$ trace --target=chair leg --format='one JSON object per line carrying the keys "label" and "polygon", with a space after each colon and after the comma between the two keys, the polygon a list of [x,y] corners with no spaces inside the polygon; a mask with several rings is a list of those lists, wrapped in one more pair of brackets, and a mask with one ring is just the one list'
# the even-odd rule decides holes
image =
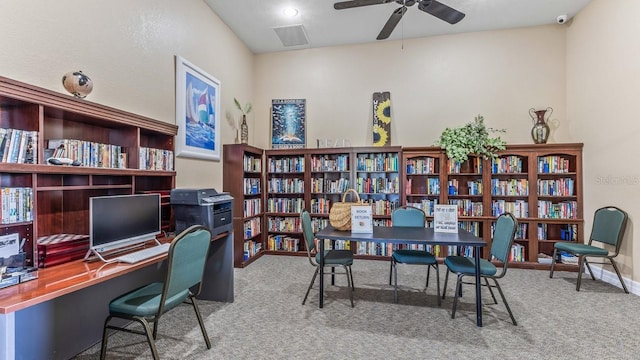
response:
{"label": "chair leg", "polygon": [[316,278],[319,272],[319,267],[316,267],[315,271],[309,286],[307,290],[304,298],[302,302],[302,305],[304,305],[306,301],[308,296],[311,289],[314,284]]}
{"label": "chair leg", "polygon": [[593,280],[595,281],[596,279],[593,273],[589,263],[585,255],[584,259],[584,263],[592,279]]}
{"label": "chair leg", "polygon": [[353,278],[352,269],[350,265],[349,267],[349,277],[351,282],[351,286],[352,292],[355,292],[355,286]]}
{"label": "chair leg", "polygon": [[493,299],[495,304],[498,304],[497,300],[492,289],[492,287],[489,283],[488,278],[484,277],[485,283],[487,288],[488,288],[491,295]]}
{"label": "chair leg", "polygon": [[345,273],[347,278],[348,285],[350,297],[350,300],[352,308],[354,308],[353,295],[353,288],[352,277],[350,276],[351,268],[350,266],[344,266]]}
{"label": "chair leg", "polygon": [[455,314],[457,306],[458,299],[461,292],[461,288],[462,284],[461,280],[463,276],[462,274],[458,274],[456,284],[454,298],[451,317],[453,319],[455,319]]}
{"label": "chair leg", "polygon": [[101,351],[100,356],[100,360],[104,360],[106,356],[106,352],[108,339],[108,329],[107,327],[112,317],[110,314],[106,319],[104,324],[102,340]]}
{"label": "chair leg", "polygon": [[428,288],[429,284],[430,270],[431,266],[429,266],[431,265],[427,266],[427,272],[426,283],[425,287]]}
{"label": "chair leg", "polygon": [[145,334],[147,338],[148,343],[151,349],[153,359],[158,360],[159,358],[157,350],[155,343],[155,341],[152,335],[152,331],[149,326],[148,322],[142,318],[135,317],[133,320],[139,322],[143,326]]}
{"label": "chair leg", "polygon": [[449,275],[450,271],[449,272],[448,267],[445,275],[445,279],[442,294],[442,299],[446,298],[445,297],[446,291],[448,280]]}
{"label": "chair leg", "polygon": [[582,274],[584,271],[584,256],[579,256],[578,279],[577,277],[576,291],[579,291],[581,283],[582,275]]}
{"label": "chair leg", "polygon": [[553,278],[554,269],[556,261],[557,251],[558,250],[554,248],[554,251],[552,256],[552,260],[551,265],[549,278]]}
{"label": "chair leg", "polygon": [[517,323],[508,304],[506,299],[500,286],[497,280],[498,279],[493,279],[494,282],[496,286],[503,301],[511,319],[514,325],[517,326]]}
{"label": "chair leg", "polygon": [[393,283],[394,289],[394,303],[398,303],[397,290],[397,264],[395,261],[393,264],[393,265],[394,285]]}
{"label": "chair leg", "polygon": [[629,294],[629,292],[622,277],[617,265],[616,264],[612,258],[609,258],[610,261],[617,275],[625,293]]}
{"label": "chair leg", "polygon": [[394,263],[395,263],[393,259],[391,259],[390,264],[389,281],[389,285],[392,285],[392,276],[394,267]]}
{"label": "chair leg", "polygon": [[196,297],[191,294],[189,296],[197,318],[207,347],[207,349],[211,349],[211,344],[200,312],[195,298]]}
{"label": "chair leg", "polygon": [[441,306],[440,289],[440,288],[439,270],[437,262],[434,266],[435,271],[436,275],[437,287],[437,302],[438,306]]}

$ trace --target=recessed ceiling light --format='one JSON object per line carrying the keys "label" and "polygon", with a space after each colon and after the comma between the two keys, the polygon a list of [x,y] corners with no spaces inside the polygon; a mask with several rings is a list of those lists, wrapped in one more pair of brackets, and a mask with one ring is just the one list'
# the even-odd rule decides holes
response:
{"label": "recessed ceiling light", "polygon": [[283,10],[283,14],[288,17],[293,17],[297,15],[298,14],[298,10],[294,8],[288,7],[284,9]]}

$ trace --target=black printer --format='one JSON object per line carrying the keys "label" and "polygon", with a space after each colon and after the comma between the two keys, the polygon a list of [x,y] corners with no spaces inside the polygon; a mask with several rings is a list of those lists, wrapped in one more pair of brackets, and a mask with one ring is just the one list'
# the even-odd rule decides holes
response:
{"label": "black printer", "polygon": [[176,227],[176,234],[178,234],[187,228],[193,225],[202,225],[206,227],[211,231],[213,236],[232,231],[233,207],[233,197],[226,192],[219,193],[214,189],[198,189],[178,188],[172,190],[170,196],[170,202],[172,206]]}

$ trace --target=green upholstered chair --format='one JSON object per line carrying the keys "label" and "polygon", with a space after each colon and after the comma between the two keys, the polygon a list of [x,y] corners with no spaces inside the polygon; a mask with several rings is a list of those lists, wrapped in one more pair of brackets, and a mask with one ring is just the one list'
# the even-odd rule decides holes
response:
{"label": "green upholstered chair", "polygon": [[[495,226],[494,233],[491,245],[490,253],[493,258],[501,262],[501,271],[491,262],[485,259],[480,259],[480,274],[485,282],[482,286],[487,286],[494,301],[497,305],[497,300],[492,290],[493,286],[497,288],[502,299],[514,325],[518,325],[507,302],[502,290],[497,280],[505,276],[507,270],[509,257],[517,226],[517,221],[513,215],[509,213],[504,213],[498,217]],[[467,282],[463,281],[464,276],[475,277],[475,261],[473,257],[459,256],[446,256],[444,263],[448,269],[445,279],[445,283],[443,291],[443,299],[445,296],[449,272],[457,273],[457,279],[451,317],[455,319],[455,314],[458,300],[461,293],[462,284],[471,284],[475,285],[475,278],[473,282]],[[488,283],[490,278],[493,282],[493,284]]]}
{"label": "green upholstered chair", "polygon": [[[394,298],[394,302],[397,303],[397,264],[427,265],[426,288],[429,283],[430,269],[434,268],[437,284],[437,297],[438,305],[440,305],[440,284],[438,267],[438,263],[436,257],[428,251],[421,250],[399,249],[392,252],[389,279],[389,284],[391,284],[393,274]],[[426,219],[425,213],[420,209],[408,206],[404,206],[398,208],[393,211],[391,216],[392,220],[392,226],[409,227],[424,227]]]}
{"label": "green upholstered chair", "polygon": [[[325,275],[332,275],[332,281],[335,274],[342,274],[346,275],[348,285],[350,289],[350,296],[351,306],[354,307],[353,296],[354,287],[353,278],[351,267],[353,263],[353,254],[351,250],[332,250],[324,250],[324,266],[333,269],[330,273],[325,272]],[[320,260],[319,255],[316,250],[315,238],[312,227],[310,215],[305,209],[300,215],[306,249],[309,261],[315,269],[313,276],[302,302],[304,306],[310,291],[313,286],[320,269],[319,264]],[[335,272],[335,267],[341,266],[345,272]]]}
{"label": "green upholstered chair", "polygon": [[[595,279],[587,257],[595,258],[608,259],[613,267],[617,275],[625,293],[629,293],[614,258],[619,254],[619,251],[626,227],[628,216],[626,212],[614,206],[608,206],[599,209],[595,212],[591,235],[587,244],[572,242],[555,242],[550,273],[550,278],[552,278],[557,257],[559,251],[563,251],[569,253],[579,256],[579,269],[576,287],[576,291],[580,290],[582,275],[585,264],[593,280]],[[598,243],[611,246],[615,251],[610,251],[604,248],[594,245]],[[605,262],[597,262],[597,264],[608,264]]]}
{"label": "green upholstered chair", "polygon": [[[197,224],[183,231],[173,240],[169,249],[167,263],[167,271],[163,282],[152,283],[127,293],[112,300],[109,305],[109,315],[105,321],[102,340],[101,359],[105,359],[108,339],[108,329],[118,330],[146,336],[154,359],[159,359],[155,343],[158,322],[162,315],[184,302],[190,303],[193,307],[208,349],[211,349],[211,345],[195,298],[201,290],[201,285],[211,237],[210,230]],[[114,317],[138,322],[142,325],[143,331],[109,324]],[[151,332],[149,323],[153,323],[153,332]],[[189,290],[198,287],[195,293]]]}

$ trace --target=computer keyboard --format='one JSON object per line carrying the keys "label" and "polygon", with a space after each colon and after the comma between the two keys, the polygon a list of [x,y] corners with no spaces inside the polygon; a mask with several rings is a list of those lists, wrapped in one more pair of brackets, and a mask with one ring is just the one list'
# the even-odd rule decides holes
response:
{"label": "computer keyboard", "polygon": [[147,248],[119,256],[115,260],[117,261],[131,264],[139,262],[143,260],[167,253],[170,247],[170,243],[165,243],[160,245]]}

